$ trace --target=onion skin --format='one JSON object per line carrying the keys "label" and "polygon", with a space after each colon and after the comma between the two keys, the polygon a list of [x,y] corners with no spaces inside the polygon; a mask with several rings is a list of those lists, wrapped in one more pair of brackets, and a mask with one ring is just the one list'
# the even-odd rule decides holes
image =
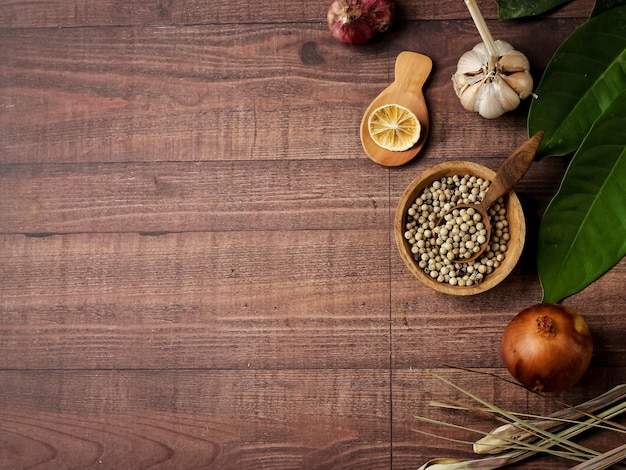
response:
{"label": "onion skin", "polygon": [[341,42],[351,45],[363,44],[377,35],[386,31],[392,24],[394,19],[395,7],[393,0],[334,0],[329,8],[327,16],[329,28],[334,37]]}
{"label": "onion skin", "polygon": [[560,304],[536,304],[523,310],[514,317],[504,331],[501,343],[501,355],[510,374],[526,387],[535,391],[550,392],[560,392],[570,387],[581,379],[589,367],[593,352],[593,340],[588,326],[584,318],[572,309]]}

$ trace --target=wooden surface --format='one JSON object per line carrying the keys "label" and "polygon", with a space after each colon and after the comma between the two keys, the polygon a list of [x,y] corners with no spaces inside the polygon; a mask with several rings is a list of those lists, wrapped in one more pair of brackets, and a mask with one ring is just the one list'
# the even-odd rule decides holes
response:
{"label": "wooden surface", "polygon": [[[467,159],[495,169],[526,136],[527,101],[515,111],[491,122],[462,109],[452,89],[451,79],[459,56],[480,41],[462,0],[399,1],[399,21],[384,38],[362,47],[346,47],[333,39],[325,23],[328,1],[272,2],[173,0],[0,0],[0,469],[178,469],[415,468],[433,457],[471,457],[470,447],[416,434],[416,415],[447,418],[488,429],[495,423],[473,415],[458,416],[429,408],[429,400],[457,395],[428,373],[435,370],[500,405],[521,411],[548,412],[557,406],[493,377],[446,369],[447,364],[476,368],[508,378],[498,353],[501,332],[515,313],[542,298],[534,261],[537,225],[566,168],[564,159],[549,159],[533,165],[517,188],[527,216],[528,241],[520,263],[504,283],[479,297],[457,298],[433,292],[419,284],[403,264],[395,246],[391,225],[399,196],[415,176],[432,165],[452,159]],[[431,56],[434,68],[424,90],[431,117],[428,144],[414,161],[397,169],[378,166],[362,152],[358,125],[369,102],[392,81],[395,57],[405,49]],[[582,383],[557,397],[575,404],[626,380],[624,261],[595,283],[565,302],[586,316],[597,343],[591,369]],[[494,37],[511,42],[528,56],[537,79],[559,44],[591,12],[592,0],[576,0],[560,11],[536,20],[499,24],[494,2],[480,2]],[[517,468],[570,468],[568,461],[530,460]],[[625,442],[625,438],[589,437],[600,451]]]}

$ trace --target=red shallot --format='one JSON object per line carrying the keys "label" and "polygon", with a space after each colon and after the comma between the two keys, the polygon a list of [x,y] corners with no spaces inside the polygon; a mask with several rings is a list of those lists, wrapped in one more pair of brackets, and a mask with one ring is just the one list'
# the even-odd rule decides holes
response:
{"label": "red shallot", "polygon": [[393,0],[334,0],[329,8],[327,17],[330,30],[335,38],[341,42],[352,45],[363,44],[375,36],[388,30],[393,23],[395,6]]}

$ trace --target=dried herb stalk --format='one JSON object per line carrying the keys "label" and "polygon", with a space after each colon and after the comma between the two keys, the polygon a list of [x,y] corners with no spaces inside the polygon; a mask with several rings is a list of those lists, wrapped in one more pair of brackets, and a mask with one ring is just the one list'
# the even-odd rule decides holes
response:
{"label": "dried herb stalk", "polygon": [[[515,413],[501,409],[438,375],[432,375],[481,404],[489,412],[510,422],[488,433],[425,418],[417,418],[422,420],[486,435],[473,445],[481,451],[497,451],[498,455],[476,459],[434,459],[425,463],[419,470],[494,469],[515,463],[541,452],[580,462],[575,470],[600,470],[616,464],[615,469],[625,469],[619,463],[625,456],[626,450],[623,446],[603,454],[594,450],[589,449],[569,440],[589,429],[599,427],[619,432],[626,433],[626,428],[608,420],[626,412],[626,384],[621,385],[594,399],[577,406],[565,409],[548,416],[525,421]],[[469,411],[476,407],[466,406]],[[449,440],[454,439],[437,436]],[[583,421],[578,420],[586,416]],[[594,415],[599,410],[603,410]]]}

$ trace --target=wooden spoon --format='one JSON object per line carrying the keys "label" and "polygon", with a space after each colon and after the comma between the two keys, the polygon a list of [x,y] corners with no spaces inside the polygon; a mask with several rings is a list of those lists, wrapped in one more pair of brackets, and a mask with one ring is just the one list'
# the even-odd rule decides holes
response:
{"label": "wooden spoon", "polygon": [[455,210],[472,208],[481,215],[481,221],[484,225],[486,230],[486,241],[481,245],[479,250],[471,256],[466,258],[458,258],[453,261],[457,262],[466,263],[474,260],[480,256],[489,245],[490,238],[492,229],[488,212],[490,206],[501,197],[508,193],[523,176],[533,162],[534,157],[544,135],[544,131],[540,131],[532,137],[510,154],[500,168],[485,194],[484,198],[480,203],[458,204],[444,214],[439,220],[437,225],[441,225],[445,220],[445,216]]}
{"label": "wooden spoon", "polygon": [[[429,129],[429,117],[422,89],[432,69],[432,61],[429,57],[415,52],[403,51],[397,56],[395,66],[395,81],[379,94],[367,108],[361,121],[360,134],[363,147],[367,155],[374,161],[384,166],[400,166],[414,158],[424,145]],[[379,146],[371,139],[368,128],[368,119],[372,111],[385,104],[399,104],[411,110],[421,123],[421,133],[418,142],[412,147],[405,151],[390,151]]]}

